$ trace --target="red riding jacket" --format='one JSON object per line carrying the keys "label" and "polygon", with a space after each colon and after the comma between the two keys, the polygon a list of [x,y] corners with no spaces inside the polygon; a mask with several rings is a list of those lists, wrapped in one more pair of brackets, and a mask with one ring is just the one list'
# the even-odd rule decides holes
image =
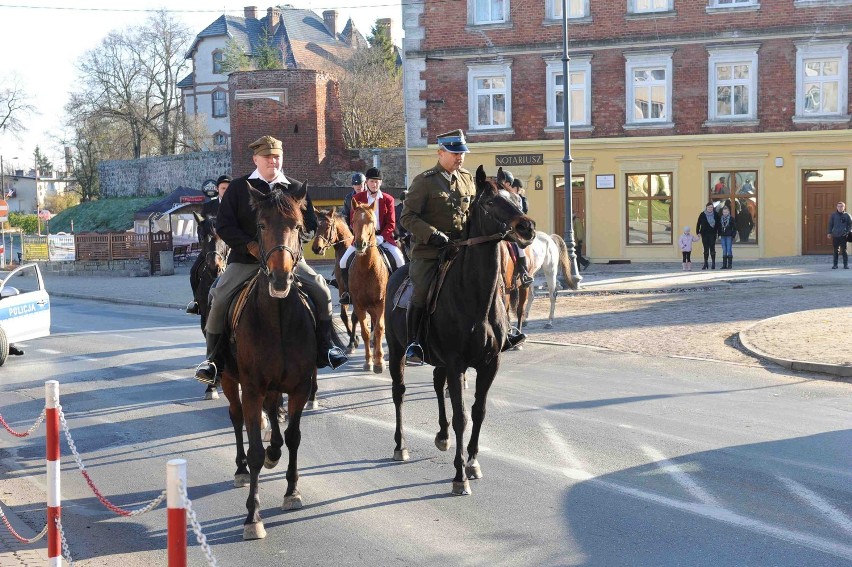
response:
{"label": "red riding jacket", "polygon": [[[378,234],[382,236],[385,241],[393,245],[396,244],[393,236],[396,225],[396,217],[395,212],[394,199],[390,194],[382,192],[379,201],[379,208],[378,215],[380,227]],[[353,196],[353,201],[363,204],[368,202],[369,191],[363,191]],[[350,224],[351,226],[352,217],[350,212]]]}

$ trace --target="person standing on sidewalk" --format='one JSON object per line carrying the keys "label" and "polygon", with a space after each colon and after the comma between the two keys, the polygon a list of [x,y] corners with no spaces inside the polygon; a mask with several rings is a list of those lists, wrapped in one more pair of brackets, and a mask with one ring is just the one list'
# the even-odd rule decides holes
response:
{"label": "person standing on sidewalk", "polygon": [[693,243],[698,241],[699,237],[691,234],[689,226],[685,226],[682,234],[679,240],[679,246],[682,253],[682,265],[684,271],[691,271],[691,255]]}
{"label": "person standing on sidewalk", "polygon": [[578,217],[575,212],[572,216],[573,229],[576,245],[575,252],[580,268],[585,271],[589,266],[591,262],[582,255],[583,245],[585,238],[585,229],[583,220]]}
{"label": "person standing on sidewalk", "polygon": [[733,257],[732,252],[733,241],[736,234],[736,227],[733,218],[730,214],[730,210],[728,206],[724,206],[719,220],[718,231],[720,238],[723,254],[723,264],[722,269],[732,269],[732,261]]}
{"label": "person standing on sidewalk", "polygon": [[708,254],[712,259],[712,269],[716,269],[715,262],[715,244],[717,237],[720,218],[712,203],[708,202],[705,207],[704,211],[700,213],[697,221],[696,232],[701,238],[704,251],[703,255],[704,261],[702,270],[708,269]]}
{"label": "person standing on sidewalk", "polygon": [[832,269],[838,269],[838,262],[839,252],[842,252],[844,269],[848,269],[847,238],[849,233],[852,232],[852,218],[846,210],[846,206],[844,202],[838,202],[836,206],[836,211],[832,213],[829,221],[828,230],[828,237],[832,239],[833,257],[833,264]]}

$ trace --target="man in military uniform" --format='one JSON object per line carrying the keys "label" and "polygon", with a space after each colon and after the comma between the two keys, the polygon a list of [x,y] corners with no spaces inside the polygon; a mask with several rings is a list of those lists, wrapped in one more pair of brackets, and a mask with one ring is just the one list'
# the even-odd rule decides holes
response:
{"label": "man in military uniform", "polygon": [[[259,268],[260,247],[257,238],[256,217],[249,200],[249,186],[264,193],[278,188],[286,194],[293,194],[301,190],[303,183],[286,177],[279,169],[283,153],[282,142],[270,136],[264,136],[248,146],[254,151],[253,160],[257,169],[251,174],[233,181],[221,202],[217,218],[217,233],[231,248],[226,269],[213,291],[213,300],[206,326],[207,358],[196,370],[196,379],[207,384],[215,384],[218,380],[218,373],[222,366],[218,347],[225,325],[225,316],[232,298],[245,282],[255,275]],[[332,309],[331,296],[324,278],[309,267],[302,256],[294,269],[294,274],[316,306],[318,313],[317,343],[318,347],[317,366],[337,368],[347,360],[343,350],[335,347],[331,318]],[[304,213],[304,230],[308,233],[314,232],[318,224],[311,200],[307,195]]]}
{"label": "man in military uniform", "polygon": [[[209,192],[205,188],[205,193],[212,199],[202,205],[201,216],[205,218],[217,217],[219,204],[232,179],[227,175],[221,175],[217,181],[217,186],[214,192]],[[206,259],[200,253],[196,258],[190,270],[190,284],[194,297],[200,281],[200,270]],[[186,313],[199,315],[199,307],[196,301],[192,300],[186,307]]]}

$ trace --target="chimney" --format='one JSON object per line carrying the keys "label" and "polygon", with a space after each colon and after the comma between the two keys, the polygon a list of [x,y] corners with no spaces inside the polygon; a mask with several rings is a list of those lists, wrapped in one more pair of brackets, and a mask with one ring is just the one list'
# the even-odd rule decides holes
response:
{"label": "chimney", "polygon": [[68,146],[64,146],[64,155],[66,170],[66,174],[69,175],[73,168],[72,149]]}
{"label": "chimney", "polygon": [[258,15],[258,6],[248,6],[244,8],[244,14],[246,20],[256,20]]}
{"label": "chimney", "polygon": [[376,20],[376,24],[377,28],[383,28],[386,32],[388,37],[391,37],[391,30],[392,20],[389,18],[382,18]]}
{"label": "chimney", "polygon": [[276,7],[274,8],[271,7],[267,9],[267,28],[268,34],[270,38],[274,35],[276,27],[280,20],[280,9]]}
{"label": "chimney", "polygon": [[337,32],[336,23],[338,14],[336,10],[327,10],[322,13],[324,21],[326,27],[333,37],[337,38]]}

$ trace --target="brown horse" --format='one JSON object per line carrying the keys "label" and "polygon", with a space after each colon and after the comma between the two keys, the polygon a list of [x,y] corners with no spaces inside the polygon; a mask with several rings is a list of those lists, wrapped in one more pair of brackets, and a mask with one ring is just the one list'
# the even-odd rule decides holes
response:
{"label": "brown horse", "polygon": [[[385,307],[386,289],[389,273],[378,247],[376,236],[376,216],[379,200],[375,199],[372,205],[358,203],[353,200],[352,207],[352,226],[354,235],[355,257],[349,272],[349,290],[353,305],[354,317],[359,322],[365,351],[364,371],[370,370],[371,362],[373,372],[379,374],[384,370],[384,354],[382,348],[385,324]],[[367,315],[369,315],[372,332],[368,332]],[[354,324],[351,335],[355,334]]]}
{"label": "brown horse", "polygon": [[[277,189],[264,193],[249,187],[251,203],[256,212],[260,258],[260,270],[231,333],[236,345],[227,353],[222,376],[222,388],[230,404],[229,411],[235,434],[237,449],[235,485],[243,487],[247,481],[251,489],[246,504],[248,512],[244,525],[243,539],[265,538],[266,532],[259,512],[258,479],[261,467],[272,468],[279,462],[285,441],[289,452],[287,487],[282,506],[285,510],[302,508],[302,501],[298,488],[297,455],[301,437],[300,419],[316,373],[315,323],[311,312],[295,288],[293,271],[301,255],[300,231],[303,224],[301,207],[307,189],[303,185],[295,200]],[[261,431],[261,410],[274,417],[283,393],[288,394],[288,423],[283,439],[277,419],[270,419],[272,432],[270,445],[264,450]],[[244,421],[248,439],[248,454],[244,449],[242,430]]]}
{"label": "brown horse", "polygon": [[[482,478],[482,470],[477,460],[481,427],[485,416],[487,395],[498,370],[501,350],[507,338],[509,325],[501,287],[500,240],[510,239],[526,247],[535,236],[534,222],[498,192],[495,181],[488,180],[481,165],[476,172],[477,195],[470,207],[465,233],[468,238],[449,247],[447,253],[456,255],[445,276],[434,311],[425,327],[427,339],[424,344],[427,363],[434,365],[433,384],[438,399],[439,429],[434,442],[441,451],[450,447],[447,416],[443,390],[448,381],[452,408],[452,424],[456,437],[455,475],[452,490],[453,494],[470,494],[469,478]],[[402,407],[406,388],[404,380],[404,353],[408,343],[405,307],[394,307],[393,300],[386,303],[387,335],[393,396],[396,412],[396,422],[394,459],[403,461],[409,458],[402,422]],[[476,369],[475,401],[471,410],[473,425],[467,449],[468,460],[465,466],[463,443],[467,419],[462,391],[462,375],[469,366]],[[407,265],[392,274],[388,284],[387,297],[393,297],[408,275]]]}
{"label": "brown horse", "polygon": [[[352,242],[353,236],[343,217],[337,214],[336,207],[329,210],[315,209],[318,219],[318,226],[311,248],[315,255],[324,256],[329,248],[333,246],[335,257],[335,267],[334,272],[338,290],[345,290],[345,284],[339,264],[343,255]],[[358,345],[358,338],[355,332],[355,323],[354,316],[350,318],[346,304],[340,303],[340,317],[344,324],[347,333],[350,337],[350,343],[347,350],[351,354]]]}

